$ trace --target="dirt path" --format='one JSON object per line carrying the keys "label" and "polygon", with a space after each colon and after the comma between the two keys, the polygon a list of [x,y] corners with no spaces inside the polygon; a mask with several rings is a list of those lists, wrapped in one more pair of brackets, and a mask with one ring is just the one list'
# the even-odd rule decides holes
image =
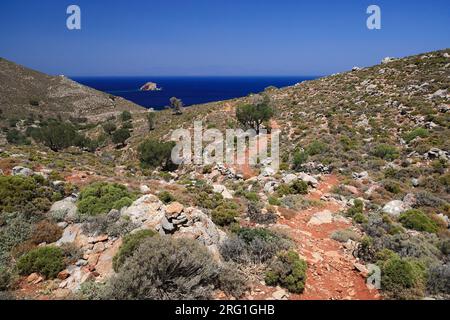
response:
{"label": "dirt path", "polygon": [[[365,279],[354,267],[356,259],[344,251],[342,244],[332,239],[331,235],[334,231],[346,229],[352,226],[349,221],[341,220],[319,225],[309,225],[308,222],[315,213],[328,210],[334,213],[338,212],[341,208],[337,202],[327,202],[324,207],[308,209],[295,213],[288,209],[280,209],[281,213],[294,218],[289,219],[281,218],[279,224],[283,226],[297,244],[297,251],[308,262],[308,270],[305,292],[299,295],[293,294],[289,295],[289,300],[370,300],[381,299],[377,290],[371,290],[366,286]],[[317,190],[306,196],[312,200],[319,200],[322,194],[330,191],[339,182],[335,175],[324,176]],[[270,298],[277,289],[261,286],[255,290],[261,294],[253,299],[263,299]]]}

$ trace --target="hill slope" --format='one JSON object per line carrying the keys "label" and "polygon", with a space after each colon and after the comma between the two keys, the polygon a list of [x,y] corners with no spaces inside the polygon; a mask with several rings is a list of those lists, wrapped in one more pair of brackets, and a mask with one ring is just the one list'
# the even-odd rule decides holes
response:
{"label": "hill slope", "polygon": [[96,121],[105,119],[109,116],[120,112],[126,110],[134,112],[145,111],[145,109],[122,98],[106,94],[79,84],[63,76],[50,76],[24,67],[4,59],[0,58],[0,110],[2,111],[4,118],[26,118],[29,114],[40,115],[47,117],[55,117],[59,114],[64,120],[70,117],[79,118],[87,118],[91,121]]}

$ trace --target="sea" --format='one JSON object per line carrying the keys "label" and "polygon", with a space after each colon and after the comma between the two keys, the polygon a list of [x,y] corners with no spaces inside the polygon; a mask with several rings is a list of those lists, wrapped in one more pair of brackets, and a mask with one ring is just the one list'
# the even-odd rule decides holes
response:
{"label": "sea", "polygon": [[[246,96],[252,93],[257,93],[262,91],[269,86],[274,86],[278,88],[294,85],[301,82],[314,79],[318,77],[292,76],[269,76],[247,77],[154,77],[149,76],[145,77],[71,77],[72,80],[95,89],[124,98],[146,108],[153,108],[156,110],[164,109],[169,103],[170,97],[176,97],[182,100],[186,106],[224,100]],[[158,91],[140,91],[139,88],[148,82],[154,82],[162,90]]]}

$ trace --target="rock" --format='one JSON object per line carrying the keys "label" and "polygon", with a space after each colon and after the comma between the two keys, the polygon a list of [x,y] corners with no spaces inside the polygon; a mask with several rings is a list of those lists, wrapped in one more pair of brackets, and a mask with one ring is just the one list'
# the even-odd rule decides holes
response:
{"label": "rock", "polygon": [[288,174],[286,175],[285,175],[282,179],[284,183],[289,184],[290,184],[298,179],[298,177],[294,174]]}
{"label": "rock", "polygon": [[416,196],[412,193],[408,193],[403,199],[403,201],[404,205],[408,208],[410,208],[414,207],[417,202]]}
{"label": "rock", "polygon": [[299,179],[305,182],[309,185],[315,188],[317,187],[319,183],[317,179],[305,173],[300,173],[299,175]]}
{"label": "rock", "polygon": [[437,217],[442,221],[446,228],[447,226],[447,229],[450,225],[450,221],[449,217],[441,213],[440,213],[436,215],[438,216]]}
{"label": "rock", "polygon": [[140,192],[144,194],[150,193],[151,190],[150,189],[147,185],[141,185],[140,188]]}
{"label": "rock", "polygon": [[57,226],[63,229],[65,229],[68,225],[68,223],[64,221],[63,222],[59,222],[58,221]]}
{"label": "rock", "polygon": [[104,251],[105,250],[105,246],[103,242],[99,242],[95,243],[95,244],[92,250],[92,251],[95,255],[95,253],[100,253]]}
{"label": "rock", "polygon": [[397,60],[396,58],[390,57],[387,57],[383,58],[381,63],[384,64],[386,64]]}
{"label": "rock", "polygon": [[366,278],[369,273],[369,272],[366,266],[362,264],[358,263],[355,262],[353,266],[354,266],[354,268],[358,271]]}
{"label": "rock", "polygon": [[411,179],[411,182],[414,187],[418,187],[419,185],[419,179],[415,178]]}
{"label": "rock", "polygon": [[108,235],[99,235],[101,236],[93,237],[88,238],[88,243],[91,244],[95,244],[103,242],[108,241],[109,238]]}
{"label": "rock", "polygon": [[448,153],[445,151],[441,150],[437,148],[432,148],[424,155],[426,159],[436,159],[438,158],[443,160],[447,160],[449,157]]}
{"label": "rock", "polygon": [[223,197],[225,199],[233,199],[233,195],[232,194],[224,185],[220,185],[216,184],[217,185],[213,185],[213,191],[216,193],[220,193]]}
{"label": "rock", "polygon": [[431,99],[436,98],[446,98],[447,96],[447,90],[445,89],[440,89],[438,90],[432,94],[430,96]]}
{"label": "rock", "polygon": [[75,195],[73,195],[62,200],[55,202],[51,207],[48,214],[54,217],[58,216],[58,219],[61,219],[69,221],[74,220],[77,214],[77,208],[76,204],[77,198]]}
{"label": "rock", "polygon": [[169,233],[173,232],[175,230],[175,226],[171,223],[168,221],[166,217],[163,217],[161,221],[161,226],[163,230]]}
{"label": "rock", "polygon": [[33,273],[31,274],[27,277],[27,282],[30,283],[34,283],[42,277],[37,273]]}
{"label": "rock", "polygon": [[397,217],[402,213],[409,209],[405,204],[403,201],[398,200],[395,200],[391,201],[386,204],[385,205],[382,210],[383,212],[388,214],[394,217]]}
{"label": "rock", "polygon": [[70,276],[61,282],[59,286],[60,289],[67,289],[73,292],[79,291],[81,284],[92,278],[92,275],[87,271],[80,267],[76,267],[70,271]]}
{"label": "rock", "polygon": [[274,169],[270,167],[264,167],[264,168],[261,173],[261,176],[266,177],[272,176],[276,173]]}
{"label": "rock", "polygon": [[177,225],[184,224],[189,221],[188,220],[188,219],[186,215],[185,214],[181,214],[175,219],[174,219],[171,221],[173,225]]}
{"label": "rock", "polygon": [[74,264],[79,267],[84,266],[88,264],[88,261],[84,259],[80,259]]}
{"label": "rock", "polygon": [[161,220],[165,215],[165,207],[161,201],[157,197],[153,195],[145,195],[133,202],[133,204],[122,212],[122,215],[130,217],[132,222],[136,224],[140,227],[144,225],[150,228],[154,228],[159,225]]}
{"label": "rock", "polygon": [[77,237],[81,232],[81,224],[72,224],[74,225],[70,225],[64,229],[62,236],[56,243],[59,246],[66,243],[74,243]]}
{"label": "rock", "polygon": [[353,72],[361,70],[361,68],[357,66],[354,66],[352,69]]}
{"label": "rock", "polygon": [[368,179],[369,177],[369,175],[367,171],[362,171],[364,172],[356,173],[352,173],[352,177],[355,179],[359,179],[363,180],[364,179]]}
{"label": "rock", "polygon": [[15,176],[32,176],[34,175],[34,171],[28,168],[27,168],[20,166],[16,166],[12,168],[12,175]]}
{"label": "rock", "polygon": [[225,233],[216,226],[208,216],[200,210],[193,208],[189,208],[186,213],[186,215],[191,225],[180,227],[179,230],[173,235],[176,237],[185,237],[195,239],[204,245],[208,247],[213,245],[218,247],[227,237]]}
{"label": "rock", "polygon": [[158,91],[162,89],[158,88],[156,83],[152,82],[147,82],[147,83],[140,87],[140,91]]}
{"label": "rock", "polygon": [[166,209],[166,216],[168,219],[175,218],[183,212],[184,206],[178,202],[174,202],[167,206]]}
{"label": "rock", "polygon": [[287,300],[289,296],[289,295],[286,291],[286,290],[280,288],[272,294],[272,298],[276,300]]}
{"label": "rock", "polygon": [[122,243],[122,239],[119,239],[116,241],[100,255],[96,266],[96,270],[101,278],[106,278],[114,274],[114,271],[112,267],[112,262],[113,258],[117,253]]}
{"label": "rock", "polygon": [[332,213],[328,210],[326,210],[314,214],[308,223],[308,225],[318,225],[330,223],[333,221],[333,217]]}
{"label": "rock", "polygon": [[64,270],[58,273],[57,278],[61,280],[63,280],[67,279],[70,275],[70,274],[67,269],[65,270]]}
{"label": "rock", "polygon": [[264,192],[271,194],[275,192],[276,189],[279,185],[279,183],[275,181],[268,181],[264,186]]}
{"label": "rock", "polygon": [[353,194],[356,195],[360,194],[359,193],[358,189],[356,187],[349,185],[344,185],[343,187],[348,191]]}

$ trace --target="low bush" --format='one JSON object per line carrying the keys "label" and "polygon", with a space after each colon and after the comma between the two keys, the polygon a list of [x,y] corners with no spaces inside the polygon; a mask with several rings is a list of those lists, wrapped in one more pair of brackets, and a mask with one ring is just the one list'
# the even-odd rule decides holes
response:
{"label": "low bush", "polygon": [[450,295],[450,265],[435,265],[428,270],[427,291],[432,294],[441,294]]}
{"label": "low bush", "polygon": [[268,201],[269,204],[275,206],[280,206],[281,204],[281,202],[278,197],[273,196],[269,196]]}
{"label": "low bush", "polygon": [[262,224],[271,224],[276,223],[278,217],[275,213],[269,212],[263,213],[262,210],[262,206],[260,203],[256,202],[248,202],[247,207],[247,215],[250,219],[250,221],[255,223]]}
{"label": "low bush", "polygon": [[102,234],[106,234],[113,237],[118,237],[127,234],[138,227],[138,225],[132,222],[131,219],[125,217],[121,217],[119,212],[116,210],[111,210],[108,214],[104,215],[90,216],[81,216],[81,220],[83,223],[82,228],[85,233],[93,236]]}
{"label": "low bush", "polygon": [[127,191],[126,187],[122,185],[114,183],[114,184],[103,182],[98,182],[92,184],[81,191],[78,202],[78,211],[83,215],[89,215],[93,216],[108,213],[111,209],[115,209],[119,210],[124,207],[131,205],[134,199],[134,195]]}
{"label": "low bush", "polygon": [[197,242],[189,239],[175,239],[168,237],[151,237],[146,239],[120,269],[119,273],[111,279],[105,294],[108,299],[131,300],[147,300],[186,300],[211,299],[212,291],[218,275],[218,267],[207,249]]}
{"label": "low bush", "polygon": [[8,143],[18,145],[28,145],[31,143],[30,141],[23,133],[16,129],[12,129],[8,130],[6,137]]}
{"label": "low bush", "polygon": [[427,129],[423,128],[416,128],[404,136],[405,141],[408,143],[409,143],[413,140],[418,137],[423,138],[425,138],[429,136],[429,133]]}
{"label": "low bush", "polygon": [[280,251],[289,249],[292,245],[291,241],[286,236],[269,230],[264,228],[242,228],[237,230],[236,235],[231,237],[222,243],[220,250],[221,254],[226,261],[232,261],[245,264],[254,263],[265,263],[271,259]]}
{"label": "low bush", "polygon": [[399,152],[396,147],[389,145],[385,144],[381,144],[376,146],[372,152],[373,155],[379,158],[381,158],[390,161],[397,159],[399,156]]}
{"label": "low bush", "polygon": [[148,238],[156,235],[156,232],[152,230],[140,230],[132,234],[126,235],[123,239],[122,244],[118,252],[113,259],[113,268],[117,273],[121,266],[125,263],[126,259],[133,255],[135,251],[144,240]]}
{"label": "low bush", "polygon": [[50,208],[52,199],[54,192],[45,182],[37,176],[32,177],[14,176],[6,176],[0,175],[0,217],[5,213],[15,213],[19,212],[31,215],[38,215],[47,212]]}
{"label": "low bush", "polygon": [[381,271],[381,285],[382,289],[387,296],[394,299],[414,299],[423,296],[425,288],[425,282],[426,276],[425,271],[425,267],[416,261],[401,258],[395,255],[384,261],[380,261],[377,263],[380,267]]}
{"label": "low bush", "polygon": [[158,197],[164,204],[168,204],[176,200],[175,199],[175,198],[170,192],[166,191],[161,191],[163,192],[158,193]]}
{"label": "low bush", "polygon": [[279,285],[293,293],[301,293],[304,291],[306,279],[307,263],[299,257],[297,253],[293,251],[285,251],[278,254],[276,259],[270,265],[265,277],[265,281],[268,285],[273,286]]}
{"label": "low bush", "polygon": [[233,262],[225,262],[220,269],[218,277],[218,287],[227,294],[232,296],[236,298],[240,298],[248,288],[246,276],[239,270],[239,266]]}
{"label": "low bush", "polygon": [[[12,278],[11,272],[6,268],[1,266],[0,267],[0,292],[2,291],[6,291],[9,289]],[[1,297],[0,299],[1,301]]]}
{"label": "low bush", "polygon": [[171,156],[172,150],[175,145],[175,142],[161,142],[154,140],[147,140],[139,145],[138,149],[139,157],[141,164],[144,168],[152,168],[161,167],[165,170],[169,170],[173,168],[173,164],[171,161]]}
{"label": "low bush", "polygon": [[18,245],[26,241],[29,237],[32,229],[30,220],[28,220],[21,214],[15,215],[11,215],[3,216],[3,221],[0,227],[0,265],[6,265],[9,263],[11,250]]}
{"label": "low bush", "polygon": [[344,230],[339,230],[332,233],[331,238],[336,241],[344,243],[348,241],[349,240],[358,241],[360,240],[360,236],[354,231],[350,229],[346,229]]}
{"label": "low bush", "polygon": [[438,224],[427,215],[419,210],[408,210],[400,215],[399,221],[401,222],[404,227],[415,230],[419,231],[423,231],[431,233],[436,233],[439,229]]}
{"label": "low bush", "polygon": [[34,226],[33,231],[31,236],[31,240],[34,244],[47,243],[51,243],[55,242],[61,238],[62,234],[62,229],[56,224],[47,220],[42,220]]}
{"label": "low bush", "polygon": [[239,207],[236,203],[230,200],[223,200],[221,204],[211,211],[211,215],[212,221],[216,224],[221,226],[225,226],[235,222],[236,217],[240,216],[239,215],[238,209]]}
{"label": "low bush", "polygon": [[53,279],[57,276],[59,272],[63,270],[65,266],[63,253],[61,249],[57,247],[51,246],[47,246],[43,247],[37,247],[21,257],[19,259],[17,263],[17,267],[21,275],[28,275],[35,272],[40,274],[44,276],[49,279]]}

